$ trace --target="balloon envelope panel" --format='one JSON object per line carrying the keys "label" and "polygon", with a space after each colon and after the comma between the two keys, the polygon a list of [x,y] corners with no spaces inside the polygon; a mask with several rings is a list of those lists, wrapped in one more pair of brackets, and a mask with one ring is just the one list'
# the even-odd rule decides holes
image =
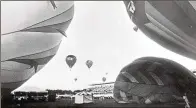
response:
{"label": "balloon envelope panel", "polygon": [[114,98],[117,102],[122,103],[143,103],[147,104],[154,103],[162,103],[177,102],[183,100],[182,97],[186,92],[190,91],[195,92],[194,89],[193,85],[196,85],[196,83],[192,84],[189,82],[196,82],[196,76],[191,72],[187,69],[181,65],[173,61],[167,59],[152,57],[145,57],[137,59],[130,64],[124,67],[119,74],[115,82],[113,93]]}

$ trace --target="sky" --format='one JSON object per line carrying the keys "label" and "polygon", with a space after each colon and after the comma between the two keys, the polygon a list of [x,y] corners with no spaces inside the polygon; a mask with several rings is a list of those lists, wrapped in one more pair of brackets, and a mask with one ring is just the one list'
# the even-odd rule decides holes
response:
{"label": "sky", "polygon": [[[167,58],[177,62],[181,64],[191,70],[195,69],[196,63],[195,61],[172,52],[162,47],[150,39],[146,36],[139,30],[136,33],[133,29],[134,25],[130,19],[125,9],[124,3],[121,1],[75,1],[75,12],[74,17],[69,27],[66,32],[67,38],[64,37],[57,53],[53,59],[43,68],[20,87],[17,90],[30,86],[37,87],[43,89],[56,89],[71,90],[82,89],[86,87],[90,84],[98,83],[102,83],[102,76],[107,78],[106,82],[111,82],[115,81],[117,76],[122,68],[136,59],[141,57],[150,56]],[[71,71],[70,71],[65,61],[66,56],[71,54],[77,56],[77,60]],[[87,67],[85,63],[88,60],[92,60],[94,63],[90,71]],[[78,79],[75,83],[74,78]]]}

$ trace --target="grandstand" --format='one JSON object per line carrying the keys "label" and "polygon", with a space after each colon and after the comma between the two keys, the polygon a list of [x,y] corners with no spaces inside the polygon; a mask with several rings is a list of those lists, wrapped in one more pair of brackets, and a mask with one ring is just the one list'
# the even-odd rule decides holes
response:
{"label": "grandstand", "polygon": [[107,83],[92,84],[88,86],[90,87],[86,90],[89,91],[91,93],[93,93],[93,96],[96,97],[113,97],[113,94],[114,82],[109,82]]}

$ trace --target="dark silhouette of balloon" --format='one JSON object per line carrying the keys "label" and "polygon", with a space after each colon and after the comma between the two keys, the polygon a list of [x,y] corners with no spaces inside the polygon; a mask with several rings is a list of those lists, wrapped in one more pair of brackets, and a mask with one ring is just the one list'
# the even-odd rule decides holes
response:
{"label": "dark silhouette of balloon", "polygon": [[86,63],[87,67],[90,69],[93,64],[94,63],[90,60],[87,60]]}
{"label": "dark silhouette of balloon", "polygon": [[70,69],[71,71],[71,69],[74,65],[75,64],[77,59],[76,58],[74,55],[68,55],[66,58],[66,62]]}
{"label": "dark silhouette of balloon", "polygon": [[108,74],[107,72],[106,75]]}
{"label": "dark silhouette of balloon", "polygon": [[105,82],[106,80],[105,76],[104,78],[103,76],[102,81]]}

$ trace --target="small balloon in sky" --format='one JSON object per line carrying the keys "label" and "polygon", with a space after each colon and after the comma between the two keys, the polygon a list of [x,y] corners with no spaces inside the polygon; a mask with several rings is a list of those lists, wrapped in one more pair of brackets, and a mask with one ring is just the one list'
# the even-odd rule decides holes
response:
{"label": "small balloon in sky", "polygon": [[137,32],[138,31],[138,27],[136,25],[133,29],[135,29],[133,30]]}
{"label": "small balloon in sky", "polygon": [[76,83],[77,79],[77,78],[74,79]]}
{"label": "small balloon in sky", "polygon": [[75,56],[73,55],[68,55],[66,58],[66,62],[70,69],[70,71],[72,67],[73,67],[77,60]]}
{"label": "small balloon in sky", "polygon": [[90,69],[93,64],[93,61],[89,60],[87,60],[86,63],[87,67]]}
{"label": "small balloon in sky", "polygon": [[102,80],[104,83],[106,81],[106,77],[103,77]]}

